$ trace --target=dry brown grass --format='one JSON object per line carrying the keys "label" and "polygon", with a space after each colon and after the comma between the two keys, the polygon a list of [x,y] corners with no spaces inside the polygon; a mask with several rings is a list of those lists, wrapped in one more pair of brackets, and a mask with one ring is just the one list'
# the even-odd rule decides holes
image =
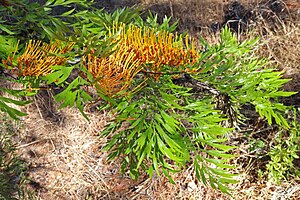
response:
{"label": "dry brown grass", "polygon": [[[24,118],[24,126],[20,131],[18,138],[19,143],[17,147],[19,153],[29,163],[30,169],[28,173],[32,181],[30,185],[31,189],[35,191],[35,199],[204,199],[208,200],[219,199],[219,200],[232,198],[212,189],[195,180],[191,167],[173,176],[176,184],[171,184],[166,178],[155,176],[151,179],[144,176],[135,181],[131,180],[128,175],[122,176],[118,171],[120,165],[118,161],[111,163],[106,162],[106,154],[101,151],[105,140],[99,138],[98,134],[111,117],[110,113],[102,112],[87,113],[91,122],[86,121],[76,109],[64,109],[58,112],[56,111],[57,105],[50,101],[48,94],[44,93],[35,100],[34,104],[28,107],[26,111],[29,115]],[[253,22],[248,34],[244,34],[241,38],[247,38],[260,35],[262,44],[257,55],[265,56],[273,60],[275,65],[280,69],[286,70],[289,77],[298,77],[294,84],[289,86],[291,90],[299,90],[300,32],[299,11],[295,10],[286,22],[279,18],[276,27],[264,19]],[[154,10],[160,15],[172,15],[176,19],[180,19],[179,31],[189,30],[195,35],[201,35],[211,43],[217,42],[219,37],[211,32],[207,26],[216,21],[221,22],[223,18],[223,11],[230,0],[172,0],[141,0],[139,5]],[[232,186],[233,199],[249,200],[274,199],[300,199],[300,185],[295,181],[287,181],[278,186],[259,178],[253,178],[253,171],[258,170],[251,160],[251,156],[246,154],[247,146],[240,146],[240,151],[236,153],[244,159],[242,164],[236,160],[237,167],[236,172],[240,174],[238,184]],[[256,7],[259,1],[254,0],[241,2],[248,6]]]}
{"label": "dry brown grass", "polygon": [[[300,41],[300,21],[296,22],[287,22],[279,24],[277,29],[273,31],[268,26],[264,26],[264,30],[260,29],[256,29],[257,34],[262,35],[261,40],[263,45],[259,52],[258,51],[259,55],[262,55],[275,61],[278,67],[286,71],[288,75],[294,74],[300,71],[300,65],[299,61],[300,55],[299,47]],[[261,32],[263,31],[267,32],[263,35]]]}
{"label": "dry brown grass", "polygon": [[107,113],[96,115],[90,114],[91,122],[89,123],[82,117],[80,113],[73,109],[65,109],[59,112],[61,116],[59,121],[53,122],[45,118],[37,103],[36,106],[32,106],[28,110],[29,115],[24,120],[24,129],[20,130],[19,139],[20,143],[17,148],[21,156],[29,162],[29,172],[30,178],[34,181],[30,184],[36,192],[36,197],[43,199],[81,199],[95,192],[95,195],[105,196],[109,189],[110,189],[105,180],[108,166],[103,163],[104,154],[100,152],[102,141],[97,137],[97,133],[102,129],[109,117]]}

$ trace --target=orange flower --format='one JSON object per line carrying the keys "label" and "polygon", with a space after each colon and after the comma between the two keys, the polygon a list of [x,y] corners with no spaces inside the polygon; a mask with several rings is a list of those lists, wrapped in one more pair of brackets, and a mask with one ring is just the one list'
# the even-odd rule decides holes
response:
{"label": "orange flower", "polygon": [[142,68],[140,63],[135,57],[134,53],[129,50],[127,46],[120,46],[120,50],[109,56],[105,58],[101,58],[94,56],[91,54],[83,57],[83,63],[96,80],[96,87],[102,91],[105,94],[111,97],[114,97],[122,95],[121,92],[125,92],[126,93],[128,89],[134,91],[142,87],[143,83],[139,85],[134,88],[130,88],[132,84],[133,79]]}
{"label": "orange flower", "polygon": [[131,25],[127,27],[123,24],[119,25],[115,25],[111,31],[110,29],[110,37],[119,30],[121,29],[122,32],[119,37],[120,45],[127,46],[126,51],[135,52],[135,59],[144,65],[144,71],[150,71],[156,73],[155,78],[159,78],[159,73],[156,72],[162,72],[164,66],[169,66],[171,70],[175,70],[184,71],[186,65],[192,65],[196,62],[198,57],[198,53],[195,48],[194,41],[189,42],[189,38],[190,37],[186,36],[185,40],[180,36],[168,32],[160,31],[156,33],[153,29],[147,27],[141,28]]}
{"label": "orange flower", "polygon": [[17,74],[19,76],[43,76],[52,72],[51,66],[64,64],[63,63],[68,59],[62,56],[58,56],[57,54],[64,54],[68,52],[72,49],[74,44],[63,45],[62,42],[56,41],[51,44],[43,43],[40,41],[36,41],[30,40],[26,45],[24,53],[17,59],[17,66],[13,66],[13,62],[15,54],[15,52],[13,56],[9,56],[8,59],[3,61],[4,64],[13,74]]}
{"label": "orange flower", "polygon": [[175,70],[185,72],[185,66],[194,64],[197,61],[198,53],[194,46],[194,42],[189,42],[189,36],[186,37],[185,44],[182,37],[166,32],[162,32],[162,31],[155,33],[154,30],[147,27],[140,28],[130,24],[128,28],[123,24],[115,24],[113,28],[109,30],[109,36],[114,36],[118,31],[122,31],[116,39],[119,43],[115,48],[116,52],[105,58],[98,57],[91,54],[83,57],[83,63],[96,80],[96,87],[102,91],[105,94],[111,97],[122,95],[129,90],[136,90],[141,88],[144,84],[146,80],[141,84],[133,88],[132,83],[135,76],[141,71],[148,73],[157,80],[161,75],[164,66],[168,66],[171,70]]}
{"label": "orange flower", "polygon": [[[111,97],[122,95],[130,90],[135,91],[141,88],[144,84],[146,80],[142,80],[138,86],[133,86],[132,84],[136,75],[140,72],[148,73],[157,80],[166,69],[169,71],[178,71],[183,73],[188,71],[186,65],[192,65],[198,60],[198,53],[194,45],[194,41],[187,36],[185,38],[168,32],[161,31],[155,32],[154,29],[147,27],[140,28],[133,25],[126,26],[125,24],[115,24],[113,28],[109,30],[108,36],[112,36],[119,31],[121,32],[115,40],[119,42],[113,50],[116,51],[111,55],[104,58],[90,54],[83,56],[82,60],[83,64],[93,76],[96,80],[95,85],[99,89],[105,94]],[[13,67],[14,55],[3,61],[4,65],[12,71],[15,70],[18,76],[43,76],[52,72],[51,66],[63,64],[67,59],[59,54],[64,54],[72,50],[74,44],[68,44],[64,45],[62,42],[56,41],[51,44],[42,43],[41,41],[29,41],[24,52],[17,60],[17,65]]]}

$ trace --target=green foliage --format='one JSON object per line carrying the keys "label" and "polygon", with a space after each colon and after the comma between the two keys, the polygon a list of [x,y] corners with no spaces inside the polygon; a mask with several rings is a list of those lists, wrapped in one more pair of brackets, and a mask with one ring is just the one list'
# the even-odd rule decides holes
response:
{"label": "green foliage", "polygon": [[157,15],[153,15],[149,10],[148,15],[146,20],[144,20],[140,17],[136,17],[135,22],[135,24],[139,26],[139,27],[143,27],[147,26],[152,28],[156,31],[161,31],[174,32],[177,27],[178,23],[178,21],[177,21],[171,25],[170,26],[171,17],[168,18],[166,15],[163,19],[163,21],[160,25],[160,23],[158,23],[158,17]]}
{"label": "green foliage", "polygon": [[9,53],[17,48],[17,39],[11,36],[6,36],[0,35],[0,58],[5,58],[7,57]]}
{"label": "green foliage", "polygon": [[1,115],[0,122],[0,199],[24,199],[26,192],[24,186],[26,179],[25,175],[26,165],[20,158],[16,155],[14,145],[12,139],[13,134],[15,134],[15,131],[12,126],[12,121],[8,120],[6,115]]}
{"label": "green foliage", "polygon": [[[59,1],[48,0],[43,6],[36,2],[30,2],[26,0],[21,1],[13,2],[9,7],[0,7],[0,17],[3,22],[0,26],[0,55],[1,59],[7,58],[13,51],[17,54],[21,52],[24,45],[17,46],[18,40],[25,41],[31,39],[38,39],[47,41],[57,39],[66,40],[62,35],[63,31],[67,34],[74,33],[65,24],[71,23],[69,22],[73,20],[72,14],[77,13],[78,10],[70,9],[74,6],[80,10],[80,8],[86,8],[91,4],[84,1],[65,0]],[[1,63],[0,72],[4,72],[1,78],[7,82],[17,82],[21,83],[25,86],[25,90],[13,90],[5,88],[0,88],[0,90],[18,98],[25,96],[32,96],[36,94],[39,89],[41,82],[40,78],[34,77],[27,77],[17,78],[15,74],[6,73],[6,69],[2,70],[3,64]],[[76,105],[86,118],[86,116],[83,112],[83,103],[92,98],[80,89],[81,84],[82,85],[86,83],[83,79],[77,78],[70,86],[75,87],[73,88],[67,87],[65,91],[59,96],[57,96],[57,100],[61,102],[63,101],[62,107],[69,105],[73,106],[72,101],[76,101]],[[69,53],[61,56],[69,57],[71,58],[79,54],[89,53],[88,51],[82,52],[84,47],[94,48],[98,49],[95,53],[106,56],[113,46],[110,39],[97,46],[93,45],[90,40],[86,41],[87,37],[98,43],[99,38],[92,38],[86,33],[79,37],[75,37],[78,51]],[[0,111],[8,113],[13,119],[18,119],[26,114],[12,107],[11,104],[14,104],[18,106],[23,106],[31,102],[29,101],[22,101],[0,96]],[[69,77],[71,71],[65,72],[72,68],[59,67],[57,66],[54,73],[49,76],[48,84],[49,84],[60,78],[60,71],[64,74],[56,85],[67,85],[62,83]],[[61,10],[71,10],[60,15],[54,16],[52,9],[58,7],[59,5]],[[67,95],[71,98],[64,101],[65,98],[58,98],[62,95]],[[76,32],[74,35],[80,33]],[[54,80],[50,79],[54,77]],[[105,36],[100,34],[100,36]],[[14,65],[15,63],[10,64]]]}
{"label": "green foliage", "polygon": [[60,93],[54,96],[55,100],[61,104],[59,108],[60,109],[69,106],[73,107],[75,105],[80,111],[86,119],[88,119],[86,115],[83,110],[84,108],[84,103],[85,103],[92,100],[92,97],[86,92],[82,89],[82,86],[89,85],[90,85],[89,82],[80,76],[76,77],[75,79],[70,82],[66,82],[69,77],[72,71],[74,70],[75,66],[71,67],[59,66],[53,66],[54,72],[44,77],[45,80],[47,80],[47,84],[55,83],[58,86],[63,86],[65,89]]}
{"label": "green foliage", "polygon": [[279,184],[281,180],[285,180],[292,176],[299,176],[300,174],[299,168],[294,163],[295,159],[299,160],[300,144],[300,124],[298,120],[299,116],[299,110],[294,109],[293,112],[294,114],[291,128],[288,132],[288,137],[283,135],[286,134],[286,131],[278,131],[278,137],[276,137],[276,143],[272,147],[272,148],[268,153],[271,159],[267,166],[267,172],[271,180],[276,183]]}
{"label": "green foliage", "polygon": [[117,24],[123,23],[128,25],[129,24],[133,23],[136,18],[139,18],[139,9],[124,8],[122,9],[117,9],[112,13],[108,13],[102,10],[95,10],[92,12],[84,13],[86,14],[80,17],[84,17],[90,20],[88,21],[94,23],[97,27],[107,31],[111,28]]}
{"label": "green foliage", "polygon": [[224,169],[232,168],[232,166],[225,163],[235,156],[227,153],[233,148],[223,143],[227,140],[224,136],[230,129],[221,126],[219,123],[225,120],[213,106],[209,101],[198,101],[193,98],[189,88],[176,85],[172,82],[169,76],[161,77],[160,83],[149,82],[147,88],[143,89],[140,96],[129,100],[125,100],[118,104],[115,110],[118,114],[116,118],[108,126],[102,134],[102,137],[109,137],[109,141],[104,150],[110,151],[109,158],[114,159],[117,157],[122,158],[122,171],[125,172],[128,168],[132,177],[137,178],[141,171],[146,171],[151,177],[155,171],[158,175],[162,173],[168,177],[172,181],[170,173],[179,171],[186,166],[188,162],[193,162],[195,167],[196,177],[206,183],[207,177],[214,188],[219,187],[223,192],[227,192],[227,187],[223,184],[235,182],[232,174],[227,173]]}
{"label": "green foliage", "polygon": [[82,20],[74,25],[85,24],[87,28],[92,32],[107,31],[116,25],[122,23],[128,25],[133,24],[139,27],[146,27],[144,26],[150,27],[157,31],[162,31],[162,30],[170,32],[174,32],[177,27],[178,23],[177,21],[171,25],[170,24],[171,19],[166,16],[161,24],[158,21],[157,15],[153,15],[149,10],[149,14],[145,20],[140,15],[140,8],[124,8],[120,9],[116,9],[113,13],[108,13],[102,10],[93,10],[90,12],[80,12],[75,15]]}
{"label": "green foliage", "polygon": [[267,64],[267,60],[261,60],[254,56],[253,52],[259,39],[250,40],[240,43],[226,27],[222,32],[220,44],[218,44],[212,47],[208,44],[204,42],[203,43],[207,50],[200,55],[199,67],[200,73],[196,76],[194,78],[202,82],[208,82],[214,86],[221,93],[226,94],[228,97],[224,103],[226,105],[230,105],[233,112],[228,113],[231,120],[235,120],[234,118],[242,119],[239,110],[242,105],[252,104],[261,117],[265,117],[271,126],[273,118],[277,124],[287,129],[289,126],[283,114],[287,107],[282,104],[275,101],[279,96],[290,96],[296,93],[294,92],[287,92],[280,90],[284,83],[288,82],[288,79],[282,79],[282,72],[275,71],[277,70],[263,67]]}
{"label": "green foliage", "polygon": [[[0,96],[0,111],[7,113],[11,117],[16,120],[20,118],[18,117],[26,116],[26,114],[10,106],[9,104],[15,104],[13,105],[23,106],[29,103],[30,103],[30,101],[26,101],[16,100],[2,96]],[[12,94],[17,94],[21,91],[12,90],[8,90],[3,88],[0,88],[0,90],[4,90],[9,93]]]}
{"label": "green foliage", "polygon": [[[26,116],[26,114],[12,107],[12,104],[19,106],[23,106],[31,102],[27,101],[17,100],[18,97],[20,99],[24,94],[24,90],[16,90],[0,87],[0,93],[1,91],[0,100],[0,111],[9,114],[9,116],[13,118],[14,119],[18,119],[23,116]],[[0,57],[2,58],[7,57],[9,53],[11,50],[16,48],[17,44],[16,39],[9,36],[10,37],[5,37],[1,35],[0,36]],[[10,79],[6,78],[1,74],[0,75],[0,79],[4,82],[8,82],[9,80]],[[5,93],[11,96],[17,97],[14,99],[3,96]],[[1,62],[0,68],[0,72],[5,71],[2,67],[2,63]],[[9,78],[13,78],[15,77],[11,77]]]}
{"label": "green foliage", "polygon": [[[0,19],[1,23],[0,28],[0,35],[9,35],[13,36],[22,41],[33,39],[47,40],[47,35],[43,27],[53,27],[53,22],[57,19],[62,19],[67,20],[69,16],[92,4],[87,1],[73,0],[62,0],[58,1],[52,0],[48,0],[45,4],[41,5],[40,3],[34,2],[27,0],[20,0],[16,1],[12,1],[10,6],[5,7],[3,6],[0,7]],[[52,9],[55,8],[63,12],[56,16]],[[74,5],[76,5],[77,10],[73,9]]]}

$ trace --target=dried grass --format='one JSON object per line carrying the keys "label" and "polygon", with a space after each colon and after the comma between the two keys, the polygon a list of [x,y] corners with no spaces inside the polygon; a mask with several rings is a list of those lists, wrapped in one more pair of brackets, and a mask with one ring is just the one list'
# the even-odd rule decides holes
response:
{"label": "dried grass", "polygon": [[30,169],[29,172],[30,177],[33,181],[32,187],[37,191],[36,196],[42,199],[81,199],[92,194],[101,197],[105,196],[110,188],[106,183],[106,166],[103,162],[104,154],[99,151],[104,141],[99,140],[97,134],[103,127],[109,117],[109,113],[93,114],[89,114],[91,121],[89,124],[78,111],[73,109],[65,109],[60,111],[60,115],[64,118],[58,123],[56,123],[44,118],[42,113],[37,103],[28,110],[29,115],[24,119],[24,129],[21,129],[19,137],[20,144],[17,148],[22,157],[28,161]]}
{"label": "dried grass", "polygon": [[262,27],[254,29],[252,34],[259,35],[261,36],[261,43],[263,44],[257,53],[261,56],[269,58],[271,60],[275,61],[276,66],[280,69],[286,71],[287,75],[298,73],[300,70],[300,62],[299,64],[300,52],[300,21],[296,22],[282,22],[278,24],[276,29],[272,30],[271,26],[263,22],[261,23]]}

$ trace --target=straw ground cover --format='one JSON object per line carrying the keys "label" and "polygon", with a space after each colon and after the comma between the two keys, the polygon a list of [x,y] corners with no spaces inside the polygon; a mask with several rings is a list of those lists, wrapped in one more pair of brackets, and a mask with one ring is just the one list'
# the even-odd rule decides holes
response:
{"label": "straw ground cover", "polygon": [[[108,164],[104,161],[106,154],[100,151],[105,141],[99,141],[97,134],[104,126],[111,117],[108,113],[87,113],[92,122],[88,123],[79,112],[73,109],[64,109],[59,112],[56,111],[56,105],[49,101],[50,93],[41,93],[35,100],[34,104],[26,108],[29,115],[24,118],[24,129],[20,130],[18,151],[29,163],[29,176],[32,180],[30,185],[35,192],[35,198],[47,199],[51,198],[66,199],[81,199],[85,198],[96,199],[215,199],[230,199],[230,197],[206,187],[194,180],[194,176],[190,168],[174,176],[175,184],[171,184],[167,179],[155,176],[150,179],[146,177],[142,177],[136,181],[132,181],[127,174],[123,177],[118,171],[121,165],[117,162]],[[249,152],[250,144],[243,140],[243,136],[237,134],[232,143],[239,146],[239,157],[235,162],[239,166],[235,171],[241,174],[239,184],[234,185],[233,196],[237,199],[297,199],[300,190],[297,178],[287,182],[283,182],[278,186],[267,181],[266,177],[258,175],[255,171],[264,165],[264,161],[259,160],[254,152]],[[299,26],[297,22],[298,18],[293,18],[294,21],[279,20],[275,31],[272,24],[268,24],[268,20],[255,21],[257,29],[250,29],[248,34],[244,34],[239,37],[251,37],[255,35],[262,36],[263,45],[258,51],[258,55],[269,56],[280,69],[287,69],[289,77],[298,76],[299,72],[299,57],[297,57],[299,37]],[[172,15],[176,18],[182,18],[179,28],[183,31],[189,28],[193,31],[195,35],[200,34],[204,36],[213,43],[218,41],[218,34],[213,35],[209,27],[204,27],[215,21],[222,22],[223,10],[227,4],[216,0],[213,5],[207,2],[191,1],[185,2],[180,1],[150,2],[140,2],[145,8],[160,9],[156,12],[164,12],[168,15]],[[251,134],[257,138],[267,140],[276,136],[278,130],[269,127],[252,116],[253,124],[249,123],[245,130],[252,130]],[[285,86],[294,91],[298,83],[295,78],[293,85]],[[245,1],[245,5],[255,5]],[[131,2],[122,2],[126,5]],[[259,24],[264,24],[263,29]],[[255,142],[252,146],[259,145]],[[188,15],[183,13],[193,13]]]}

